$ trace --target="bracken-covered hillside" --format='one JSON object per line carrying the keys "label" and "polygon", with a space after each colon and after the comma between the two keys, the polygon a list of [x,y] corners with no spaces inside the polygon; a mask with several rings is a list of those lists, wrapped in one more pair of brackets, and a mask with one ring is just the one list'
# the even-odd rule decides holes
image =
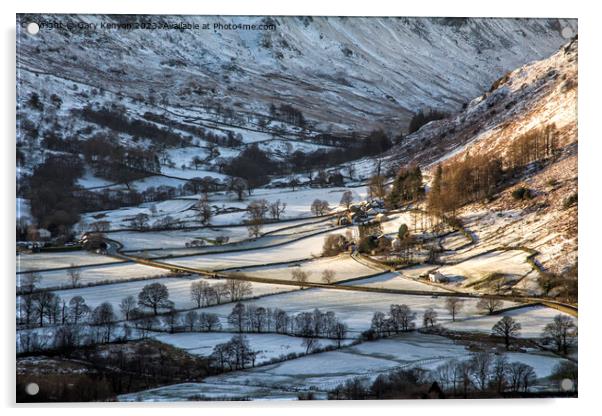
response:
{"label": "bracken-covered hillside", "polygon": [[[436,165],[447,166],[451,163],[481,156],[494,157],[502,161],[506,170],[510,171],[512,162],[533,146],[520,147],[520,142],[534,132],[550,125],[555,149],[552,156],[531,160],[511,175],[507,175],[499,191],[491,199],[468,204],[460,209],[459,216],[468,228],[476,233],[479,239],[478,250],[482,251],[503,246],[521,246],[540,252],[535,258],[547,271],[562,273],[577,262],[577,141],[577,76],[578,42],[575,38],[550,57],[518,68],[506,74],[493,84],[489,91],[470,102],[465,110],[448,119],[431,122],[406,138],[402,144],[391,149],[386,158],[388,166],[416,163],[426,168],[432,178]],[[538,291],[534,275],[523,279],[520,286],[530,291]],[[529,197],[520,198],[515,191],[520,188],[528,189]]]}

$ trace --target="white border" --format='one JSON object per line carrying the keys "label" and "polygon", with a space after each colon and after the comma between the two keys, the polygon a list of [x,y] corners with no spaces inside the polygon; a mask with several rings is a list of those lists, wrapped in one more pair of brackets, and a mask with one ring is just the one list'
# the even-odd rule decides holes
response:
{"label": "white border", "polygon": [[[596,260],[599,256],[600,216],[600,144],[602,138],[600,118],[602,95],[600,88],[600,27],[602,23],[593,3],[558,1],[528,2],[524,0],[501,0],[493,2],[452,0],[399,2],[372,0],[362,2],[310,0],[294,3],[283,1],[241,0],[203,1],[197,2],[181,0],[145,1],[104,0],[95,3],[63,0],[45,1],[23,0],[17,4],[2,3],[2,62],[0,66],[3,96],[0,100],[3,131],[1,156],[4,197],[1,205],[3,228],[1,252],[4,260],[2,313],[4,336],[1,344],[3,361],[0,392],[3,407],[12,407],[8,413],[33,414],[73,414],[100,415],[110,411],[129,414],[164,415],[173,408],[178,414],[231,413],[250,415],[299,415],[334,414],[357,415],[376,412],[380,414],[409,414],[413,412],[424,414],[464,415],[475,414],[491,416],[498,415],[537,413],[572,415],[593,413],[601,404],[597,402],[600,388],[600,354],[601,336],[599,311],[595,307],[599,302],[601,272]],[[15,16],[17,12],[72,13],[218,14],[227,15],[268,15],[427,16],[570,17],[579,19],[579,123],[580,143],[579,148],[580,219],[579,239],[580,303],[580,398],[571,400],[552,399],[533,400],[352,402],[244,403],[190,403],[176,406],[167,404],[152,405],[96,404],[14,407],[14,285],[14,234],[15,208],[14,204],[15,178],[14,142],[15,110]]]}

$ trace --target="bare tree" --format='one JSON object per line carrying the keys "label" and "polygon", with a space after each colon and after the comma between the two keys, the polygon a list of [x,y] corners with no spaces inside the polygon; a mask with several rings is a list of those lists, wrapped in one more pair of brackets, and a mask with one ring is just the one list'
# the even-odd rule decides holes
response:
{"label": "bare tree", "polygon": [[488,386],[490,377],[490,370],[493,360],[492,355],[488,352],[479,352],[474,354],[473,354],[469,362],[470,368],[473,378],[476,382],[477,387],[482,391],[486,390]]}
{"label": "bare tree", "polygon": [[292,279],[297,282],[298,282],[301,288],[303,288],[307,282],[310,274],[307,272],[300,269],[296,269],[292,271]]}
{"label": "bare tree", "polygon": [[215,291],[215,295],[216,303],[219,304],[222,302],[222,299],[227,298],[230,294],[230,292],[227,283],[222,282],[215,284],[213,287]]}
{"label": "bare tree", "polygon": [[506,350],[508,350],[510,345],[511,339],[519,335],[521,328],[521,324],[517,322],[512,318],[508,316],[503,316],[492,328],[492,334],[503,338],[505,343]]}
{"label": "bare tree", "polygon": [[289,180],[289,185],[291,188],[293,192],[294,192],[297,187],[299,187],[300,183],[300,181],[293,175],[292,175]]}
{"label": "bare tree", "polygon": [[455,321],[456,316],[463,307],[465,302],[461,299],[456,297],[448,297],[445,302],[445,304],[446,308],[452,317],[452,321]]}
{"label": "bare tree", "polygon": [[390,307],[390,312],[389,312],[392,325],[395,332],[403,331],[407,331],[415,328],[415,323],[416,315],[406,304],[399,305],[392,304]]}
{"label": "bare tree", "polygon": [[217,315],[212,313],[206,313],[202,312],[204,313],[199,314],[199,325],[202,331],[210,332],[216,330],[221,329],[221,324]]}
{"label": "bare tree", "polygon": [[511,392],[517,392],[522,391],[526,392],[532,384],[536,378],[536,375],[532,366],[519,362],[513,362],[508,365],[508,386]]}
{"label": "bare tree", "polygon": [[41,282],[42,278],[40,274],[35,272],[31,272],[25,274],[20,277],[22,275],[19,275],[20,279],[20,287],[23,292],[31,294],[35,289],[37,284]]}
{"label": "bare tree", "polygon": [[345,251],[346,247],[348,243],[348,239],[344,236],[340,234],[329,234],[324,239],[322,255],[325,256],[335,256]]}
{"label": "bare tree", "polygon": [[387,320],[386,316],[384,312],[376,311],[378,312],[374,312],[373,317],[371,323],[371,328],[378,337],[384,336],[388,329]]}
{"label": "bare tree", "polygon": [[227,279],[226,284],[227,288],[230,295],[231,300],[235,302],[240,300],[252,294],[252,286],[249,282],[241,280],[231,279]]}
{"label": "bare tree", "polygon": [[196,204],[196,208],[198,211],[199,222],[203,225],[206,225],[210,223],[211,218],[213,214],[212,212],[212,208],[209,202],[208,196],[205,192],[202,197],[198,200]]}
{"label": "bare tree", "polygon": [[119,307],[121,312],[125,318],[126,321],[129,320],[132,312],[136,307],[136,300],[133,295],[129,295],[121,300]]}
{"label": "bare tree", "polygon": [[180,324],[180,318],[176,310],[175,309],[171,309],[165,316],[163,320],[164,323],[169,327],[169,331],[170,333],[174,333]]}
{"label": "bare tree", "polygon": [[81,296],[74,296],[69,302],[69,314],[71,322],[75,324],[81,323],[87,317],[90,312],[90,308],[86,304],[85,299]]}
{"label": "bare tree", "polygon": [[192,311],[188,311],[184,316],[184,324],[188,327],[189,331],[193,331],[195,326],[199,320],[199,313],[193,310]]}
{"label": "bare tree", "polygon": [[158,283],[153,283],[143,287],[141,291],[138,295],[138,304],[141,306],[151,308],[156,316],[159,308],[173,308],[173,302],[169,300],[169,293],[167,288],[164,284]]}
{"label": "bare tree", "polygon": [[326,214],[326,213],[329,209],[329,205],[327,201],[318,199],[316,199],[312,202],[311,207],[311,212],[316,216],[321,216]]}
{"label": "bare tree", "polygon": [[78,267],[77,269],[74,264],[71,264],[70,268],[67,273],[68,273],[69,281],[71,285],[73,288],[77,287],[79,283],[81,280],[81,271]]}
{"label": "bare tree", "polygon": [[353,201],[353,195],[352,191],[348,190],[349,191],[345,191],[342,195],[340,202],[341,205],[345,206],[346,209],[349,209],[350,206]]}
{"label": "bare tree", "polygon": [[200,280],[196,282],[193,282],[190,286],[190,292],[191,300],[196,303],[198,309],[200,308],[208,303],[208,291],[210,284],[204,280]]}
{"label": "bare tree", "polygon": [[44,319],[48,314],[50,309],[55,301],[56,296],[54,293],[47,291],[41,291],[31,295],[33,298],[33,306],[35,314],[39,320],[39,326],[42,327],[44,326]]}
{"label": "bare tree", "polygon": [[322,281],[327,284],[331,284],[335,281],[335,277],[336,273],[334,270],[328,269],[326,269],[322,271]]}
{"label": "bare tree", "polygon": [[110,342],[112,335],[116,317],[113,310],[113,306],[108,302],[104,302],[97,306],[94,310],[92,314],[92,324],[99,327],[102,331],[100,333],[99,341],[104,342]]}
{"label": "bare tree", "polygon": [[281,202],[279,198],[278,200],[274,202],[269,205],[269,212],[272,219],[276,220],[280,220],[281,215],[285,212],[287,205],[285,202]]}
{"label": "bare tree", "polygon": [[262,221],[257,219],[254,219],[249,221],[247,225],[247,230],[250,238],[257,238],[261,236],[261,231],[263,227],[263,223]]}
{"label": "bare tree", "polygon": [[305,353],[307,354],[315,349],[319,347],[319,342],[317,338],[309,336],[310,337],[305,337],[302,342],[302,345],[307,348],[306,349]]}
{"label": "bare tree", "polygon": [[234,307],[228,317],[228,323],[234,327],[235,327],[238,332],[243,332],[246,325],[247,316],[246,309],[245,305],[239,302]]}
{"label": "bare tree", "polygon": [[433,327],[436,323],[438,314],[437,313],[433,308],[429,308],[427,309],[426,309],[423,315],[423,326],[427,328],[430,327],[428,326]]}
{"label": "bare tree", "polygon": [[566,355],[568,353],[568,349],[575,341],[577,334],[577,327],[571,317],[559,314],[554,317],[553,321],[545,326],[543,332],[543,337],[552,341],[556,348],[557,352],[562,352]]}
{"label": "bare tree", "polygon": [[17,304],[19,308],[19,316],[20,322],[28,328],[31,326],[35,317],[34,296],[30,295],[26,295],[17,297]]}
{"label": "bare tree", "polygon": [[239,201],[243,201],[245,193],[248,187],[247,181],[241,178],[237,177],[232,177],[234,178],[230,178],[228,185],[228,191],[234,193]]}
{"label": "bare tree", "polygon": [[481,298],[477,304],[477,308],[481,310],[485,311],[491,314],[503,306],[503,302],[499,299],[488,297],[484,298]]}
{"label": "bare tree", "polygon": [[345,339],[348,329],[346,324],[340,322],[336,322],[333,329],[334,331],[334,337],[337,341],[337,348],[341,348],[341,341]]}

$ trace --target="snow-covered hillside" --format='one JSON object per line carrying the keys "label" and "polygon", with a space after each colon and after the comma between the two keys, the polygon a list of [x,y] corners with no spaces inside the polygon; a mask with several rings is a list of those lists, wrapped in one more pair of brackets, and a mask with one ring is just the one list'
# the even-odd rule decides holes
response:
{"label": "snow-covered hillside", "polygon": [[[565,35],[576,33],[577,21],[561,19],[364,18],[314,17],[232,17],[198,16],[145,17],[88,15],[31,17],[20,15],[19,20],[58,21],[80,25],[96,25],[97,29],[43,29],[38,36],[30,36],[17,25],[19,79],[43,78],[43,90],[58,92],[73,84],[81,84],[157,105],[185,107],[198,115],[200,109],[219,105],[239,112],[266,113],[270,103],[292,105],[302,110],[305,117],[319,130],[347,131],[383,127],[396,132],[403,131],[412,113],[422,108],[456,110],[507,71],[533,60],[546,57],[566,41]],[[210,24],[209,30],[133,30],[100,28],[101,23],[127,23],[136,20]],[[213,30],[213,24],[272,24],[275,30]]]}
{"label": "snow-covered hillside", "polygon": [[[560,272],[577,260],[577,205],[565,203],[569,197],[577,195],[577,80],[578,39],[573,39],[548,58],[522,66],[507,73],[496,82],[489,91],[472,100],[465,110],[450,118],[429,123],[415,133],[406,137],[403,143],[389,150],[383,158],[390,168],[409,163],[418,163],[431,173],[436,165],[470,156],[487,155],[507,158],[514,144],[523,134],[546,125],[555,125],[556,156],[541,166],[535,164],[514,179],[514,183],[503,191],[492,201],[470,204],[462,208],[461,216],[469,228],[479,235],[481,250],[504,246],[527,246],[540,252],[536,259],[551,271]],[[511,192],[520,187],[529,188],[533,197],[527,201],[514,198]],[[374,161],[367,160],[357,166],[358,171],[369,170]],[[525,288],[536,287],[532,278],[525,278],[523,284]]]}

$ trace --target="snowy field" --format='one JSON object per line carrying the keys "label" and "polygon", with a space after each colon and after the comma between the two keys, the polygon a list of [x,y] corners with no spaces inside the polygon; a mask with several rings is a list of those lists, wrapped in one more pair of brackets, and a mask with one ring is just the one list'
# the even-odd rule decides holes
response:
{"label": "snowy field", "polygon": [[[269,361],[292,353],[299,354],[304,354],[307,348],[302,345],[302,338],[285,335],[275,334],[243,334],[248,339],[251,349],[258,352],[256,364],[261,364]],[[229,341],[236,334],[225,332],[212,332],[208,333],[196,332],[189,333],[162,334],[154,336],[155,340],[183,349],[192,354],[203,356],[209,356],[212,352],[215,345]],[[325,339],[320,339],[319,343],[321,347],[336,345],[336,341]]]}
{"label": "snowy field", "polygon": [[315,199],[326,200],[329,204],[330,208],[341,208],[339,204],[342,196],[345,191],[352,191],[354,203],[367,199],[367,191],[366,187],[353,188],[339,187],[332,187],[330,188],[307,188],[297,189],[294,191],[290,188],[266,189],[256,189],[246,200],[241,202],[233,200],[231,195],[221,193],[211,194],[210,202],[219,206],[246,208],[249,202],[255,199],[265,199],[270,203],[280,200],[288,205],[281,219],[311,216],[311,204]]}
{"label": "snowy field", "polygon": [[[241,224],[246,217],[246,207],[252,200],[265,199],[270,203],[279,200],[287,204],[285,212],[281,215],[281,219],[288,219],[308,217],[312,217],[311,205],[315,199],[327,200],[331,209],[336,210],[343,208],[339,205],[343,192],[351,190],[355,203],[366,199],[367,192],[365,187],[354,188],[337,187],[333,188],[308,188],[293,190],[289,188],[269,189],[257,189],[243,201],[236,200],[232,194],[221,192],[211,193],[208,203],[217,209],[238,209],[243,211],[216,214],[211,218],[211,225],[232,225]],[[138,206],[120,208],[115,210],[94,212],[84,215],[82,221],[89,224],[98,220],[110,221],[112,230],[131,227],[130,220],[140,213],[149,215],[151,223],[167,215],[185,222],[198,222],[196,211],[191,209],[202,195],[194,195],[181,199],[175,199],[152,203],[144,203]],[[175,180],[159,176],[155,176],[133,182],[133,184],[144,184],[148,187],[164,185]],[[156,214],[151,213],[151,206],[156,207]]]}
{"label": "snowy field", "polygon": [[[451,330],[458,331],[473,332],[490,333],[494,324],[500,320],[502,316],[509,316],[516,320],[520,324],[522,328],[519,335],[522,338],[536,338],[540,337],[545,326],[553,320],[556,315],[562,315],[571,316],[554,309],[542,306],[531,306],[505,312],[499,315],[483,316],[465,319],[464,320],[446,324],[445,327]],[[577,318],[572,317],[576,325],[577,323]]]}
{"label": "snowy field", "polygon": [[[210,226],[191,230],[176,230],[147,232],[131,231],[122,231],[110,233],[110,237],[118,241],[124,245],[124,249],[129,250],[139,250],[163,248],[164,249],[176,249],[185,248],[185,243],[197,239],[207,239],[208,243],[220,236],[229,237],[228,244],[234,243],[249,239],[247,226],[241,225],[239,226],[222,227],[216,228]],[[332,226],[330,222],[326,220],[306,219],[301,220],[265,224],[260,231],[264,234],[268,233],[271,235],[288,235],[310,231],[319,231]]]}
{"label": "snowy field", "polygon": [[72,265],[81,266],[115,262],[120,262],[120,260],[105,256],[84,251],[74,251],[70,252],[43,253],[21,254],[16,257],[17,272],[24,271],[31,271],[49,269],[68,267]]}
{"label": "snowy field", "polygon": [[388,217],[390,220],[383,222],[382,227],[383,233],[389,235],[397,235],[400,225],[405,224],[412,233],[417,232],[419,233],[423,231],[421,220],[421,215],[417,213],[409,212],[403,212],[401,213],[393,214]]}
{"label": "snowy field", "polygon": [[170,264],[189,267],[193,267],[208,270],[215,270],[229,268],[263,265],[273,263],[297,261],[321,256],[324,239],[330,234],[344,233],[344,229],[311,236],[300,240],[274,247],[229,253],[225,253],[208,256],[195,256],[191,257],[174,259],[169,261]]}
{"label": "snowy field", "polygon": [[418,265],[404,268],[399,271],[402,275],[411,279],[417,279],[423,276],[427,276],[429,272],[431,272],[439,267],[435,265],[423,264]]}
{"label": "snowy field", "polygon": [[463,246],[470,241],[464,235],[459,232],[454,232],[441,238],[440,242],[442,247],[446,250],[455,250]]}
{"label": "snowy field", "polygon": [[[107,281],[117,281],[137,278],[154,277],[170,273],[166,270],[138,264],[128,263],[114,265],[108,265],[84,268],[79,270],[81,277],[79,284],[82,285]],[[53,287],[70,287],[71,283],[68,270],[54,270],[56,271],[40,272],[41,281],[35,285],[42,288]]]}
{"label": "snowy field", "polygon": [[[169,299],[174,302],[175,308],[180,309],[197,307],[195,303],[191,300],[190,289],[192,283],[204,280],[211,284],[215,284],[219,282],[224,282],[224,279],[212,279],[200,278],[196,276],[187,277],[161,278],[149,280],[104,285],[95,287],[60,290],[55,292],[58,295],[63,299],[68,301],[75,296],[81,296],[85,299],[88,306],[93,307],[97,306],[103,302],[110,302],[118,313],[119,309],[119,304],[121,300],[127,296],[132,295],[137,299],[138,294],[146,284],[161,283],[165,285],[169,292]],[[286,285],[279,285],[256,283],[251,283],[252,287],[252,296],[258,296],[295,290],[298,289],[294,286]],[[234,304],[223,304],[226,308],[231,309]]]}
{"label": "snowy field", "polygon": [[[438,314],[438,321],[445,325],[452,320],[445,307],[445,297],[420,296],[327,289],[312,288],[285,293],[256,300],[247,301],[243,303],[255,303],[259,306],[283,309],[290,314],[296,314],[302,312],[310,312],[317,308],[323,311],[331,311],[336,313],[337,317],[349,326],[350,336],[356,336],[363,331],[369,329],[374,312],[378,311],[387,312],[391,304],[406,304],[417,314],[416,325],[421,326],[422,315],[426,309],[433,308]],[[465,299],[463,308],[455,317],[459,319],[481,315],[480,311],[476,309],[477,299]],[[221,318],[224,329],[228,327],[226,319],[232,309],[232,305],[219,305],[205,308],[205,311],[215,313]],[[503,302],[504,307],[515,306],[513,302]]]}
{"label": "snowy field", "polygon": [[[150,224],[168,215],[175,219],[185,220],[194,216],[194,212],[191,209],[197,201],[192,200],[178,199],[173,199],[154,203],[145,203],[138,206],[121,208],[113,210],[93,212],[83,215],[80,223],[90,224],[96,221],[107,221],[111,224],[111,229],[131,228],[131,221],[137,214],[144,214],[148,215]],[[156,207],[156,214],[152,214],[151,207]]]}
{"label": "snowy field", "polygon": [[483,254],[455,265],[444,266],[437,270],[445,276],[456,277],[464,277],[462,285],[465,286],[474,284],[494,273],[500,273],[518,278],[529,273],[532,269],[531,265],[526,261],[529,254],[521,250],[508,250],[504,251],[496,251],[489,253]]}
{"label": "snowy field", "polygon": [[[282,397],[283,392],[311,391],[324,392],[332,389],[351,378],[360,377],[370,382],[379,375],[401,368],[421,367],[427,369],[433,369],[451,359],[463,360],[470,358],[470,352],[466,347],[441,336],[416,333],[408,333],[394,338],[368,342],[334,351],[319,353],[283,362],[246,370],[210,377],[202,383],[191,383],[174,385],[132,394],[120,396],[120,401],[149,400],[183,400],[196,395],[218,398],[225,391],[215,386],[229,386],[231,397],[248,395],[255,397],[255,389],[264,389],[256,398],[267,398],[265,389],[270,389],[269,398],[272,390],[275,398]],[[533,366],[538,378],[549,376],[555,365],[564,360],[551,354],[535,353],[508,353],[507,358],[511,361],[518,361]]]}
{"label": "snowy field", "polygon": [[441,292],[449,292],[442,288],[417,281],[411,279],[403,276],[396,272],[389,272],[391,273],[386,273],[376,276],[347,283],[348,285],[357,286],[370,287],[390,289],[424,291]]}
{"label": "snowy field", "polygon": [[308,282],[322,283],[322,272],[325,270],[330,270],[334,272],[334,281],[340,281],[365,276],[373,275],[381,272],[381,270],[367,266],[356,261],[347,254],[343,254],[335,257],[321,258],[316,260],[293,262],[286,264],[274,266],[264,266],[230,270],[233,272],[241,272],[248,276],[259,277],[264,277],[289,281],[293,280],[292,273],[297,270],[303,271],[308,273]]}

